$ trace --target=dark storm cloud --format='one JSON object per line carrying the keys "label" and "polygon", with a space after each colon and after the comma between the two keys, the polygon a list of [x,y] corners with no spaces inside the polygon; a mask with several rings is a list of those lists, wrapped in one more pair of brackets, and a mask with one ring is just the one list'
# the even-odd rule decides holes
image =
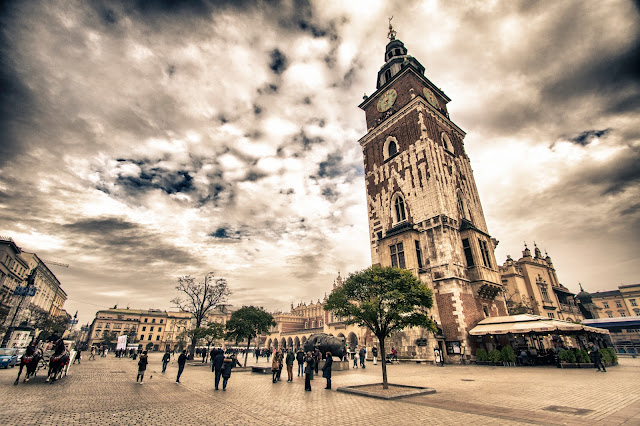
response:
{"label": "dark storm cloud", "polygon": [[269,65],[272,71],[277,74],[282,74],[286,70],[287,66],[287,59],[285,55],[278,49],[274,49],[270,54],[270,63]]}
{"label": "dark storm cloud", "polygon": [[333,202],[337,201],[340,195],[337,189],[336,185],[327,185],[322,188],[322,196],[328,200],[328,201]]}
{"label": "dark storm cloud", "polygon": [[122,186],[131,194],[152,189],[160,189],[168,194],[174,194],[182,192],[189,192],[194,190],[193,179],[188,171],[181,170],[176,172],[157,167],[151,167],[147,164],[142,164],[140,172],[138,176],[132,176],[119,174],[115,182],[116,186]]}
{"label": "dark storm cloud", "polygon": [[578,135],[574,137],[569,139],[569,141],[573,142],[579,145],[584,146],[588,145],[593,139],[602,137],[611,131],[611,129],[605,129],[603,130],[591,130],[585,131]]}
{"label": "dark storm cloud", "polygon": [[73,239],[78,248],[98,254],[104,258],[106,263],[115,262],[121,262],[132,265],[136,265],[162,262],[176,265],[197,264],[201,262],[187,251],[164,240],[162,235],[143,226],[120,218],[106,217],[85,219],[62,225],[67,236]]}
{"label": "dark storm cloud", "polygon": [[238,240],[242,238],[243,232],[239,230],[235,230],[227,226],[221,226],[211,233],[207,235],[217,239],[223,239]]}
{"label": "dark storm cloud", "polygon": [[317,176],[321,178],[327,177],[330,178],[334,178],[343,175],[344,173],[343,157],[339,153],[334,153],[328,155],[326,159],[320,163],[318,169]]}
{"label": "dark storm cloud", "polygon": [[311,149],[313,145],[320,144],[324,142],[323,138],[318,136],[316,137],[309,137],[303,128],[298,134],[294,135],[293,140],[294,144],[302,146],[303,150],[307,151]]}

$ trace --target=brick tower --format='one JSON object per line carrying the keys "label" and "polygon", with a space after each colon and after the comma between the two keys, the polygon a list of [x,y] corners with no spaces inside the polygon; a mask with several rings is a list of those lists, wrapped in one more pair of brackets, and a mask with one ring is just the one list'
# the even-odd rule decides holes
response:
{"label": "brick tower", "polygon": [[363,150],[372,262],[383,266],[396,266],[410,270],[434,291],[434,308],[432,312],[442,331],[434,342],[433,335],[427,345],[415,346],[416,329],[412,335],[404,335],[398,346],[406,348],[407,356],[428,357],[433,347],[438,346],[446,353],[448,362],[457,362],[469,356],[476,340],[468,335],[468,331],[485,317],[507,315],[498,268],[494,254],[497,241],[491,237],[488,231],[469,159],[464,150],[464,131],[451,121],[447,110],[448,96],[424,75],[425,69],[418,60],[408,55],[404,44],[398,40],[390,22],[383,66],[378,73],[376,91],[358,106],[365,111],[368,133],[359,140]]}

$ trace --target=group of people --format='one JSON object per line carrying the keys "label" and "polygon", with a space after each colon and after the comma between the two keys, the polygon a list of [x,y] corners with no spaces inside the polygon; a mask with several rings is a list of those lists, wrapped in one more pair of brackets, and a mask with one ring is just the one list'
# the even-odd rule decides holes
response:
{"label": "group of people", "polygon": [[286,382],[293,382],[293,368],[295,361],[298,364],[297,377],[304,375],[305,379],[305,391],[311,391],[311,380],[313,380],[314,373],[317,375],[321,369],[322,373],[322,377],[326,379],[326,385],[325,389],[331,389],[331,376],[333,359],[330,350],[324,354],[325,358],[325,362],[322,368],[318,367],[323,357],[321,351],[317,348],[312,352],[310,351],[306,353],[300,348],[295,354],[292,350],[283,349],[274,351],[273,355],[271,368],[272,374],[272,383],[276,383],[280,381],[282,369],[286,364],[288,377]]}

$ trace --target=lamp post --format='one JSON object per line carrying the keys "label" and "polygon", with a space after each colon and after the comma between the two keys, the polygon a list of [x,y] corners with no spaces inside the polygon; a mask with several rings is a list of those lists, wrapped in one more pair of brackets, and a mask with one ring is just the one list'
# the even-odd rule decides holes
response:
{"label": "lamp post", "polygon": [[1,343],[0,347],[6,347],[9,341],[11,335],[13,331],[13,325],[18,314],[21,308],[22,303],[26,297],[30,297],[35,295],[37,289],[34,285],[37,268],[32,270],[27,279],[27,284],[25,287],[19,286],[16,287],[13,294],[21,297],[10,323]]}

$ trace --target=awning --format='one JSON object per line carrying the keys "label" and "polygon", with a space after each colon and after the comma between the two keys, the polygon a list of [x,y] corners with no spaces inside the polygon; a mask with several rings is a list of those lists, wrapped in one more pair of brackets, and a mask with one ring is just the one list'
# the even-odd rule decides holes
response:
{"label": "awning", "polygon": [[550,333],[557,332],[560,334],[583,331],[592,333],[609,334],[608,330],[540,316],[528,314],[521,315],[494,317],[489,317],[479,322],[477,326],[470,330],[469,333],[476,336],[489,335],[501,335],[510,333],[515,334],[538,333]]}

